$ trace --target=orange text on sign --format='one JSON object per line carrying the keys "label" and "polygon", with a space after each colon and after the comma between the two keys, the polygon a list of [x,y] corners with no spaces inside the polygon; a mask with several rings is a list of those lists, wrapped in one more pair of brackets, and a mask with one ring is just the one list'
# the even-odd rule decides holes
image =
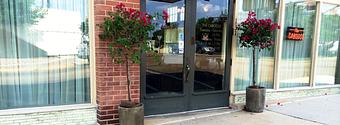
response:
{"label": "orange text on sign", "polygon": [[287,38],[293,40],[303,40],[304,39],[304,35],[300,33],[295,33],[289,32]]}

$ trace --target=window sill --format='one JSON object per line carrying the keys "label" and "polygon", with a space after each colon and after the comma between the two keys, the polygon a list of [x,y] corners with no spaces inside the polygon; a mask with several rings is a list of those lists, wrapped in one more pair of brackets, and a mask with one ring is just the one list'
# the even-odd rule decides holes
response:
{"label": "window sill", "polygon": [[[276,90],[274,89],[267,89],[267,93],[270,92],[268,93],[275,92],[280,92],[287,91],[302,90],[317,89],[333,88],[340,88],[340,85],[330,85],[326,86],[322,86],[308,87],[304,87],[288,88],[284,88]],[[242,95],[246,93],[245,89],[244,91],[235,91],[230,94],[232,95]]]}
{"label": "window sill", "polygon": [[32,113],[50,112],[57,111],[73,110],[82,109],[95,108],[96,106],[92,104],[88,103],[89,104],[80,104],[68,105],[54,106],[36,107],[26,108],[22,108],[8,109],[0,110],[0,116],[7,115],[27,114]]}

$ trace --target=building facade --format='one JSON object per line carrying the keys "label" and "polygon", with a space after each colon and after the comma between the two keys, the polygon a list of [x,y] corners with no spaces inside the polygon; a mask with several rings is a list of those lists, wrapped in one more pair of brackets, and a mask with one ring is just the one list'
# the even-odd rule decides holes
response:
{"label": "building facade", "polygon": [[148,41],[152,49],[161,57],[158,62],[143,54],[142,65],[135,64],[131,65],[132,95],[133,102],[143,102],[146,115],[153,115],[221,107],[233,107],[242,106],[245,100],[245,88],[250,85],[252,76],[252,64],[251,51],[246,48],[241,48],[238,42],[239,33],[236,29],[237,25],[247,17],[248,11],[255,11],[258,18],[269,18],[280,25],[281,29],[274,32],[275,46],[269,50],[262,51],[257,59],[257,80],[259,85],[267,87],[267,100],[276,100],[299,97],[315,96],[340,93],[340,3],[332,0],[260,0],[256,1],[244,0],[21,0],[17,1],[9,0],[2,0],[0,6],[0,124],[117,124],[119,119],[118,114],[118,106],[121,100],[127,100],[126,72],[124,66],[117,64],[113,64],[108,52],[108,42],[100,41],[98,36],[101,32],[97,26],[108,16],[108,12],[116,11],[114,6],[121,2],[128,8],[138,9],[153,14],[165,11],[170,15],[168,20],[158,22],[154,31],[150,33]]}

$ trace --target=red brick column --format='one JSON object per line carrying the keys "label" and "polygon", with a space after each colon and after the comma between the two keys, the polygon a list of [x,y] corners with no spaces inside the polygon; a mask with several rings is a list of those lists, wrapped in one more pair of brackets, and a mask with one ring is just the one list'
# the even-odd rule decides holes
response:
{"label": "red brick column", "polygon": [[[118,106],[122,100],[127,100],[127,89],[126,70],[124,66],[125,65],[113,64],[112,60],[108,53],[108,49],[107,42],[100,41],[98,35],[101,31],[96,26],[95,31],[95,53],[96,65],[95,63],[96,71],[96,101],[98,106],[97,113],[97,122],[102,125],[113,124],[118,124],[119,120],[118,115]],[[115,6],[120,2],[125,4],[129,8],[140,9],[140,0],[94,0],[94,21],[95,25],[102,23],[108,12],[113,11]],[[130,68],[130,72],[132,83],[131,87],[132,93],[132,97],[133,101],[140,102],[140,68],[138,64],[133,64]]]}

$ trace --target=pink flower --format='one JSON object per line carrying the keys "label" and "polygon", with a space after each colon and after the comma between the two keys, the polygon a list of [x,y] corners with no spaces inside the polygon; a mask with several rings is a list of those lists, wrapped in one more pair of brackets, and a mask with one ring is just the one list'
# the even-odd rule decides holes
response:
{"label": "pink flower", "polygon": [[266,20],[267,23],[271,23],[273,21],[269,18],[267,19]]}
{"label": "pink flower", "polygon": [[128,9],[129,18],[132,19],[135,17],[136,12],[137,11],[131,8]]}
{"label": "pink flower", "polygon": [[150,24],[151,24],[151,20],[153,17],[151,15],[147,14],[146,13],[147,23]]}
{"label": "pink flower", "polygon": [[163,15],[162,16],[164,20],[167,20],[169,17],[169,15],[166,10],[163,10],[162,14],[163,12]]}
{"label": "pink flower", "polygon": [[116,8],[124,8],[126,6],[122,3],[118,3],[116,6]]}
{"label": "pink flower", "polygon": [[135,9],[129,8],[128,11],[130,14],[135,13],[137,11]]}
{"label": "pink flower", "polygon": [[243,23],[248,24],[249,24],[249,20],[248,22],[247,20]]}
{"label": "pink flower", "polygon": [[261,19],[260,21],[259,19],[260,24],[265,24],[266,23],[265,20]]}
{"label": "pink flower", "polygon": [[256,16],[256,13],[252,11],[249,11],[248,16],[248,17],[252,17]]}
{"label": "pink flower", "polygon": [[145,15],[140,17],[142,25],[145,26],[149,25],[148,24],[148,22],[146,16]]}
{"label": "pink flower", "polygon": [[272,24],[270,28],[271,31],[276,30],[274,29],[278,26],[276,24]]}
{"label": "pink flower", "polygon": [[250,40],[250,37],[248,36],[244,36],[240,39],[245,41]]}
{"label": "pink flower", "polygon": [[[276,28],[280,28],[278,24],[272,22],[272,20],[268,18],[269,19],[262,19],[258,20],[256,17],[256,16],[255,12],[250,11],[248,14],[248,18],[240,24],[239,23],[238,27],[241,27],[237,29],[244,31],[241,34],[240,41],[244,48],[245,47],[258,47],[262,49],[268,48],[274,44],[274,41],[272,40],[273,32]],[[270,38],[267,40],[263,39],[265,38]]]}

